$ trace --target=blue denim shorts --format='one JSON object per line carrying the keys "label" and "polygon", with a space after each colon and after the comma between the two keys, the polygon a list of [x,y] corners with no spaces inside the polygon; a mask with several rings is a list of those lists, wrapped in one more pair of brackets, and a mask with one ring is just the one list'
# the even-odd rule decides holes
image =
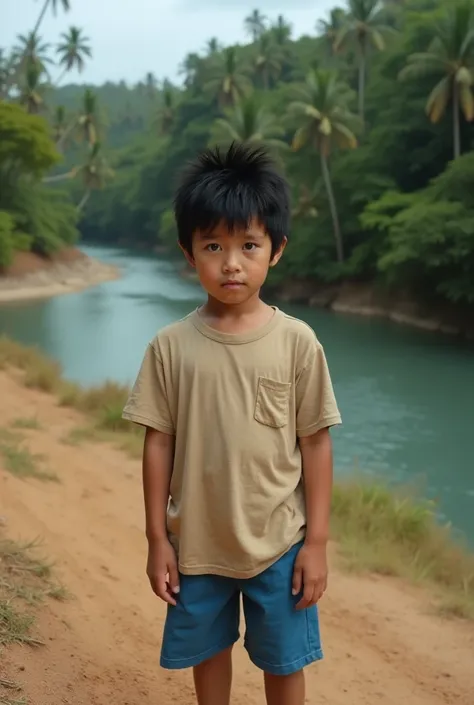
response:
{"label": "blue denim shorts", "polygon": [[180,576],[180,591],[176,606],[169,606],[164,631],[160,664],[165,669],[181,669],[196,666],[231,646],[239,639],[240,599],[242,595],[246,628],[244,644],[252,662],[265,672],[276,675],[287,675],[298,671],[323,657],[321,645],[317,605],[301,611],[294,609],[302,595],[292,596],[292,577],[296,556],[302,544],[300,543],[291,548],[286,554],[262,573],[253,578],[241,580],[212,575]]}

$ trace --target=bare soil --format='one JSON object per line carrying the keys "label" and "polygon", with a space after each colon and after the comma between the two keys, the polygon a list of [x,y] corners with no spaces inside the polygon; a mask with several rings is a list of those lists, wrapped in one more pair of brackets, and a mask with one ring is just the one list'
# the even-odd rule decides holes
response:
{"label": "bare soil", "polygon": [[[0,377],[0,429],[20,418],[36,416],[41,428],[23,431],[31,452],[43,454],[50,470],[59,476],[60,483],[46,483],[35,479],[21,480],[7,473],[0,460],[0,516],[11,539],[42,538],[44,552],[56,562],[56,574],[73,595],[64,603],[49,601],[41,609],[35,631],[45,644],[44,648],[14,647],[1,654],[0,677],[20,682],[32,705],[152,705],[177,703],[187,705],[194,703],[191,672],[164,672],[158,665],[161,632],[166,609],[152,594],[145,575],[146,544],[144,540],[140,464],[107,445],[86,442],[78,446],[66,445],[62,439],[85,420],[76,411],[60,408],[53,397],[24,387],[12,375],[1,372]],[[474,629],[471,623],[443,618],[433,613],[429,597],[422,591],[395,580],[379,577],[362,577],[340,572],[333,557],[329,588],[320,605],[325,660],[307,669],[309,705],[401,705],[474,705]],[[264,705],[260,672],[251,665],[240,643],[235,650],[234,705]]]}

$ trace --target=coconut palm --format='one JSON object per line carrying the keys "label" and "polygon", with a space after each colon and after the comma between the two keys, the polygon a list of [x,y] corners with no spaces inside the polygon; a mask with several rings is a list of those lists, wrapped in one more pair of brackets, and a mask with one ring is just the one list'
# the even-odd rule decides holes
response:
{"label": "coconut palm", "polygon": [[30,63],[27,66],[20,83],[20,92],[19,101],[26,109],[29,114],[37,114],[44,109],[44,93],[46,85],[40,81],[43,73],[43,68],[36,63]]}
{"label": "coconut palm", "polygon": [[188,53],[181,65],[179,69],[179,73],[185,76],[184,83],[187,88],[190,88],[195,82],[201,67],[201,59],[197,53]]}
{"label": "coconut palm", "polygon": [[81,212],[89,199],[93,190],[101,190],[106,184],[106,182],[113,178],[114,172],[109,166],[101,151],[101,145],[97,141],[93,146],[88,155],[87,161],[83,165],[77,169],[76,174],[82,178],[85,191],[81,200],[77,206],[77,210]]}
{"label": "coconut palm", "polygon": [[474,99],[473,95],[474,73],[474,7],[468,2],[464,2],[448,12],[437,25],[435,34],[426,52],[412,54],[408,59],[407,65],[400,73],[400,79],[432,77],[436,82],[428,98],[426,109],[429,118],[434,124],[442,119],[450,102],[453,110],[453,145],[455,158],[461,155],[460,113],[462,112],[466,120],[470,122],[474,119]]}
{"label": "coconut palm", "polygon": [[229,47],[224,50],[223,55],[219,56],[214,68],[213,77],[205,86],[205,90],[210,93],[216,95],[219,103],[222,108],[229,107],[235,104],[239,98],[243,97],[251,87],[251,82],[239,65],[237,51],[235,47]]}
{"label": "coconut palm", "polygon": [[355,47],[358,59],[359,85],[358,91],[359,99],[359,116],[364,122],[365,114],[365,90],[368,58],[371,48],[382,52],[386,46],[386,35],[395,31],[392,27],[387,24],[385,10],[380,0],[348,0],[348,12],[344,25],[341,29],[335,43],[335,49],[344,48],[351,45]]}
{"label": "coconut palm", "polygon": [[83,71],[85,64],[85,57],[92,57],[92,52],[89,43],[89,39],[82,35],[82,29],[72,26],[68,32],[61,35],[62,43],[57,46],[56,53],[60,55],[59,65],[65,67],[57,81],[58,85],[66,73],[76,67],[79,72]]}
{"label": "coconut palm", "polygon": [[295,206],[292,209],[292,218],[299,219],[316,218],[318,214],[316,206],[316,195],[315,190],[311,191],[305,183],[300,186]]}
{"label": "coconut palm", "polygon": [[330,10],[328,19],[321,19],[317,21],[316,29],[319,35],[324,39],[327,46],[329,56],[332,56],[337,53],[336,42],[338,40],[341,30],[343,29],[346,18],[346,12],[341,8],[337,7]]}
{"label": "coconut palm", "polygon": [[234,141],[245,142],[256,142],[263,143],[271,148],[283,149],[288,146],[279,138],[283,136],[284,130],[278,124],[275,116],[266,110],[254,93],[245,97],[237,103],[234,107],[225,109],[224,113],[225,117],[216,120],[213,127],[211,142],[230,142]]}
{"label": "coconut palm", "polygon": [[260,37],[257,56],[255,62],[255,70],[257,74],[261,79],[264,88],[268,89],[270,85],[270,81],[278,79],[281,72],[283,57],[280,47],[272,41],[272,35],[268,33]]}
{"label": "coconut palm", "polygon": [[219,41],[216,37],[212,37],[214,38],[209,39],[206,44],[206,48],[205,48],[207,56],[211,57],[217,54],[221,49],[221,47]]}
{"label": "coconut palm", "polygon": [[99,120],[98,115],[97,100],[97,96],[91,89],[87,88],[84,93],[82,107],[77,123],[80,127],[85,141],[92,147],[97,142],[98,124]]}
{"label": "coconut palm", "polygon": [[277,19],[276,23],[272,26],[271,31],[276,42],[280,46],[284,46],[291,37],[292,32],[292,28],[291,24],[286,21],[283,15],[280,14]]}
{"label": "coconut palm", "polygon": [[49,7],[51,7],[52,11],[56,16],[57,10],[59,5],[61,5],[64,11],[68,12],[70,8],[70,0],[44,0],[42,8],[35,27],[32,33],[36,34]]}
{"label": "coconut palm", "polygon": [[47,72],[47,65],[53,63],[48,53],[51,46],[49,43],[43,43],[40,37],[35,32],[31,32],[25,35],[18,35],[17,39],[19,43],[12,51],[18,63],[18,72],[26,71],[27,65],[34,64],[42,71]]}
{"label": "coconut palm", "polygon": [[160,96],[160,105],[157,113],[155,117],[154,123],[157,128],[160,135],[165,135],[169,134],[173,126],[176,114],[177,100],[177,92],[172,84],[165,78]]}
{"label": "coconut palm", "polygon": [[244,23],[245,29],[252,38],[254,42],[258,40],[265,31],[266,27],[267,18],[261,14],[259,10],[255,9],[245,20]]}
{"label": "coconut palm", "polygon": [[320,154],[321,170],[327,193],[333,224],[338,262],[344,261],[344,250],[335,197],[333,190],[328,162],[331,154],[335,148],[344,149],[357,147],[355,132],[360,123],[356,116],[349,109],[351,95],[347,87],[339,82],[335,73],[326,70],[310,71],[307,77],[305,86],[299,89],[299,100],[291,103],[288,111],[300,124],[293,138],[293,149],[298,150],[306,144],[312,147]]}

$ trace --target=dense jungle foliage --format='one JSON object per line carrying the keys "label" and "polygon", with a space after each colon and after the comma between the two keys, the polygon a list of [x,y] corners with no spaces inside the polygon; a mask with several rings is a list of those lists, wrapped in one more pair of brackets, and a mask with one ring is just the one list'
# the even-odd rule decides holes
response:
{"label": "dense jungle foliage", "polygon": [[[85,239],[142,248],[175,247],[176,239],[171,204],[175,176],[185,161],[206,145],[239,139],[265,143],[279,161],[290,182],[293,196],[293,223],[286,255],[272,274],[275,284],[297,278],[329,282],[343,280],[376,281],[401,292],[468,305],[474,304],[474,8],[474,0],[349,0],[316,23],[311,33],[296,40],[285,17],[266,18],[257,10],[243,19],[250,43],[225,47],[212,37],[201,53],[183,57],[181,86],[157,80],[151,71],[138,85],[112,84],[55,88],[50,64],[51,48],[41,41],[39,25],[9,56],[4,52],[0,67],[0,179],[0,264],[7,262],[13,249],[29,247],[44,253],[76,238],[76,227]],[[83,65],[92,56],[88,40],[79,28],[70,28],[56,48],[56,72]],[[45,0],[43,10],[67,8],[70,0]]]}

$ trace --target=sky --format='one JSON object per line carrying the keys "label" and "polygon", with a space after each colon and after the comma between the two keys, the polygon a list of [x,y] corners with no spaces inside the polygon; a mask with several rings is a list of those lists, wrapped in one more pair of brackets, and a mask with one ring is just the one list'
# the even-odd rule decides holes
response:
{"label": "sky", "polygon": [[[244,0],[71,0],[71,10],[65,14],[60,6],[56,18],[50,9],[39,30],[44,41],[54,45],[58,43],[60,35],[71,26],[79,26],[90,40],[93,56],[82,74],[71,72],[66,81],[100,84],[108,80],[115,81],[124,80],[130,84],[143,79],[150,70],[161,80],[167,77],[174,81],[182,81],[178,67],[189,52],[203,52],[207,40],[214,35],[224,44],[243,43],[247,40],[242,20],[256,7],[272,21],[281,13],[293,26],[294,36],[314,34],[317,20],[325,16],[331,7],[344,4],[344,0],[263,0],[248,3]],[[0,0],[0,48],[10,48],[15,45],[17,36],[32,30],[45,0]]]}

